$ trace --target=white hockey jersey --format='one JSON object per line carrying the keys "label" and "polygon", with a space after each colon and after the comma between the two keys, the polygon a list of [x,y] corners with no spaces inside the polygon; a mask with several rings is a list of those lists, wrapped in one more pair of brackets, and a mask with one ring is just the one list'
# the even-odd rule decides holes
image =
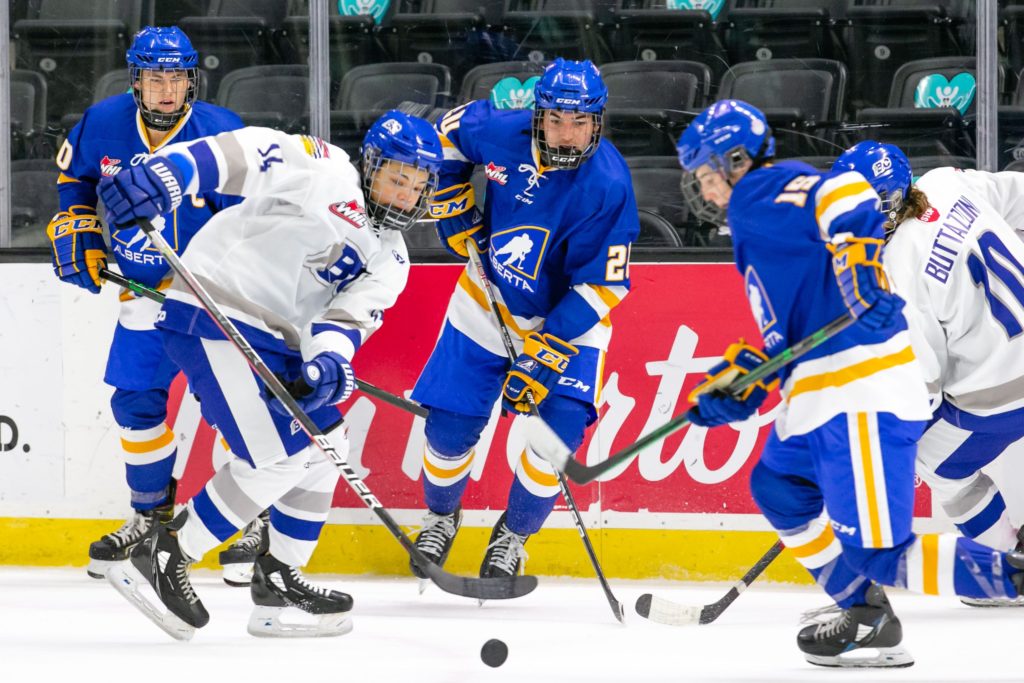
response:
{"label": "white hockey jersey", "polygon": [[[184,170],[185,194],[192,195],[211,190],[245,197],[243,203],[217,214],[193,240],[182,260],[254,346],[278,352],[299,351],[305,361],[328,349],[351,359],[362,342],[381,324],[383,311],[393,305],[408,282],[409,260],[403,237],[398,231],[373,229],[366,217],[360,177],[343,150],[311,136],[289,135],[275,130],[250,127],[169,147],[159,152]],[[185,283],[176,278],[169,291],[160,326],[210,338],[223,338]]]}
{"label": "white hockey jersey", "polygon": [[1015,228],[1024,228],[1024,173],[990,173],[942,168],[926,173],[915,185],[926,194],[932,207],[919,217],[902,222],[884,250],[884,264],[895,291],[908,302],[904,311],[909,324],[913,348],[926,378],[934,406],[943,398],[961,410],[984,416],[1024,407],[1024,244]]}

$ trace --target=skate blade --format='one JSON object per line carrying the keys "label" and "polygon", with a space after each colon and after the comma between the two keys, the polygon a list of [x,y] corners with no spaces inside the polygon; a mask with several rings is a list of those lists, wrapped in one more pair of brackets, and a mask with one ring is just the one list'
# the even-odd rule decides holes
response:
{"label": "skate blade", "polygon": [[222,577],[225,583],[234,587],[247,587],[251,585],[254,570],[254,566],[252,562],[224,564]]}
{"label": "skate blade", "polygon": [[963,598],[959,600],[964,604],[971,607],[990,608],[1015,608],[1024,607],[1024,597],[1013,598],[991,599]]}
{"label": "skate blade", "polygon": [[106,578],[108,572],[111,567],[120,563],[117,561],[107,561],[90,558],[90,562],[86,569],[88,575],[93,578],[98,579],[102,579]]}
{"label": "skate blade", "polygon": [[353,623],[349,612],[319,615],[310,614],[296,607],[277,607],[255,606],[249,620],[247,629],[249,634],[258,637],[334,637],[349,633],[353,628]]}
{"label": "skate blade", "polygon": [[140,573],[128,560],[111,566],[106,575],[107,580],[119,593],[162,630],[173,638],[180,641],[189,641],[194,635],[196,629],[168,611],[164,611],[162,603],[154,603],[141,593],[141,587],[150,585]]}
{"label": "skate blade", "polygon": [[884,648],[858,648],[841,654],[837,656],[822,656],[805,654],[806,661],[816,665],[837,668],[902,668],[914,665],[914,660],[908,651],[900,646]]}
{"label": "skate blade", "polygon": [[430,579],[418,579],[418,591],[420,595],[424,594],[431,583]]}

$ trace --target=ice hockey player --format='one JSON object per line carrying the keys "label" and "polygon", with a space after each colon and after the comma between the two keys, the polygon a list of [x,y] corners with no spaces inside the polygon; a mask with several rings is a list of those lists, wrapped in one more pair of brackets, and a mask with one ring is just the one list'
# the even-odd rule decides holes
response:
{"label": "ice hockey player", "polygon": [[[894,291],[909,304],[905,309],[911,339],[936,411],[917,447],[917,473],[930,487],[932,495],[963,534],[993,548],[1024,550],[1024,541],[1007,516],[1006,504],[995,482],[981,470],[1024,436],[1024,299],[1024,244],[1014,226],[1024,226],[1024,174],[1010,172],[994,173],[948,168],[933,169],[912,184],[912,168],[905,154],[896,146],[865,140],[838,157],[832,170],[853,170],[863,175],[880,195],[888,241],[884,251],[884,266]],[[995,597],[962,599],[965,603],[978,606],[1024,605],[1024,599]]]}
{"label": "ice hockey player", "polygon": [[916,535],[911,532],[916,445],[931,414],[926,387],[901,313],[904,301],[890,291],[881,263],[883,232],[878,196],[860,173],[848,172],[822,173],[801,162],[773,163],[774,139],[762,113],[744,101],[723,100],[704,110],[684,131],[678,145],[685,196],[700,218],[731,228],[736,261],[765,343],[764,350],[742,342],[732,345],[691,397],[698,405],[689,413],[693,424],[709,427],[744,420],[755,412],[775,382],[759,382],[737,397],[726,391],[731,381],[845,313],[857,322],[779,372],[784,404],[751,477],[751,495],[786,545],[838,605],[834,619],[802,628],[796,642],[809,662],[826,666],[900,667],[914,663],[901,644],[903,630],[880,585],[898,586],[919,592],[973,597],[1016,596],[1024,584],[1024,554],[1000,552],[957,535]]}
{"label": "ice hockey player", "polygon": [[[356,384],[350,361],[405,287],[410,267],[402,232],[425,214],[444,157],[437,134],[428,122],[392,110],[373,123],[362,145],[362,180],[344,151],[317,138],[252,127],[166,148],[137,168],[104,182],[99,191],[114,220],[120,223],[162,214],[180,202],[212,190],[244,196],[243,203],[216,215],[182,259],[273,372],[283,377],[303,409],[344,456],[349,445],[336,404],[348,398]],[[270,507],[270,548],[257,558],[251,591],[255,606],[248,628],[255,635],[339,635],[351,629],[351,596],[310,583],[299,570],[310,558],[329,511],[339,474],[335,465],[312,443],[280,402],[272,397],[179,276],[174,278],[158,324],[170,357],[183,369],[208,421],[218,427],[236,457],[223,467],[170,523],[156,527],[131,553],[130,561],[110,570],[109,579],[152,620],[177,638],[187,638],[209,618],[188,578],[189,566]],[[169,614],[148,602],[137,589],[143,579],[152,583]],[[317,616],[314,624],[282,613],[289,606]]]}
{"label": "ice hockey player", "polygon": [[[543,419],[573,451],[580,446],[586,427],[595,421],[604,357],[612,330],[608,314],[629,292],[629,250],[640,229],[628,168],[613,145],[600,139],[607,89],[593,63],[555,59],[535,85],[535,110],[498,110],[488,101],[477,101],[452,109],[437,123],[446,154],[438,193],[431,208],[442,244],[463,260],[471,247],[478,251],[519,355],[511,368],[498,329],[475,269],[468,263],[451,297],[440,336],[411,396],[431,409],[426,421],[423,481],[427,515],[415,543],[435,563],[444,564],[462,520],[461,500],[474,462],[474,449],[499,397],[512,415],[529,411],[526,393],[531,391]],[[494,527],[481,567],[480,577],[515,575],[523,569],[526,539],[541,529],[560,491],[551,467],[527,445],[516,467],[507,508]],[[488,182],[484,212],[478,211],[469,177],[477,164],[484,167]]]}
{"label": "ice hockey player", "polygon": [[[242,127],[241,119],[228,110],[198,100],[198,56],[186,35],[176,27],[146,27],[135,36],[127,53],[130,93],[120,94],[91,106],[69,134],[57,156],[60,209],[46,230],[53,245],[53,266],[59,278],[96,294],[101,290],[99,271],[109,257],[97,208],[97,184],[103,179],[140,164],[163,146]],[[160,305],[122,290],[119,317],[109,352],[104,381],[115,388],[110,403],[120,433],[133,514],[119,529],[90,544],[88,575],[102,579],[109,564],[125,559],[131,547],[149,530],[155,521],[170,521],[175,495],[173,473],[177,453],[175,435],[166,423],[168,388],[179,369],[168,360],[154,323]],[[111,226],[110,241],[119,270],[126,276],[149,287],[164,289],[170,281],[166,263],[135,225]],[[156,224],[170,226],[176,250],[181,254],[196,233],[216,211],[238,202],[237,198],[210,193],[194,197],[173,211],[155,218]]]}

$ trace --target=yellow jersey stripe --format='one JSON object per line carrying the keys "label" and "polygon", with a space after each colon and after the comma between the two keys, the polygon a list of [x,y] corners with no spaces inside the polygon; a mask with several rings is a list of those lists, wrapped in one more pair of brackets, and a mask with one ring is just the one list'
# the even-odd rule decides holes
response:
{"label": "yellow jersey stripe", "polygon": [[69,183],[73,183],[82,182],[76,178],[69,176],[62,172],[59,175],[57,180],[58,184]]}
{"label": "yellow jersey stripe", "polygon": [[938,578],[938,570],[939,538],[937,534],[922,534],[920,538],[922,550],[922,570],[923,592],[929,595],[939,595]]}
{"label": "yellow jersey stripe", "polygon": [[822,216],[832,204],[844,198],[858,194],[872,188],[867,182],[863,181],[853,182],[841,186],[829,192],[820,199],[817,204],[815,218],[819,223]]}
{"label": "yellow jersey stripe", "polygon": [[791,402],[794,397],[804,393],[842,386],[859,379],[873,375],[893,367],[912,362],[916,358],[910,345],[903,349],[890,355],[866,360],[836,371],[828,372],[809,376],[796,381],[787,396],[787,402]]}
{"label": "yellow jersey stripe", "polygon": [[[470,278],[468,272],[464,270],[459,279],[459,284],[480,307],[487,311],[491,310],[489,303],[485,294]],[[518,326],[506,306],[499,303],[497,305],[505,324],[521,338],[525,338],[528,332]]]}

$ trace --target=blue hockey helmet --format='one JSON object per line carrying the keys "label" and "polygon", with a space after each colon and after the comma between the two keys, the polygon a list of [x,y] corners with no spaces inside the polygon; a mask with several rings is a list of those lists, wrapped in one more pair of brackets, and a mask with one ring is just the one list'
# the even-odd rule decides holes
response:
{"label": "blue hockey helmet", "polygon": [[[604,108],[609,94],[598,69],[590,60],[576,61],[557,58],[547,68],[536,84],[534,90],[535,103],[532,130],[532,135],[540,153],[542,165],[560,169],[576,169],[595,152],[600,142]],[[590,115],[592,126],[589,140],[583,150],[571,145],[552,146],[546,140],[544,124],[546,112],[552,110],[571,112]]]}
{"label": "blue hockey helmet", "polygon": [[407,230],[425,215],[436,190],[444,154],[439,137],[433,126],[425,120],[396,110],[389,110],[369,128],[362,145],[362,180],[368,216],[375,229],[388,229]]}
{"label": "blue hockey helmet", "polygon": [[[126,54],[133,96],[147,127],[157,130],[169,130],[183,117],[188,109],[196,101],[198,88],[198,54],[184,32],[178,27],[155,27],[147,26],[136,34]],[[141,89],[142,72],[150,70],[184,72],[180,87],[186,89],[182,105],[171,112],[161,112],[145,104]]]}
{"label": "blue hockey helmet", "polygon": [[706,166],[721,177],[731,190],[733,173],[749,162],[749,168],[756,168],[775,155],[775,141],[766,118],[756,107],[740,100],[723,100],[713,104],[698,115],[683,132],[677,145],[677,153],[684,172],[681,189],[694,214],[698,219],[721,225],[725,223],[726,209],[704,199],[697,173],[700,168]]}
{"label": "blue hockey helmet", "polygon": [[892,220],[902,207],[912,183],[912,172],[910,162],[901,149],[894,145],[872,141],[862,141],[849,149],[837,158],[832,167],[832,171],[856,171],[866,179],[881,197],[881,210]]}

